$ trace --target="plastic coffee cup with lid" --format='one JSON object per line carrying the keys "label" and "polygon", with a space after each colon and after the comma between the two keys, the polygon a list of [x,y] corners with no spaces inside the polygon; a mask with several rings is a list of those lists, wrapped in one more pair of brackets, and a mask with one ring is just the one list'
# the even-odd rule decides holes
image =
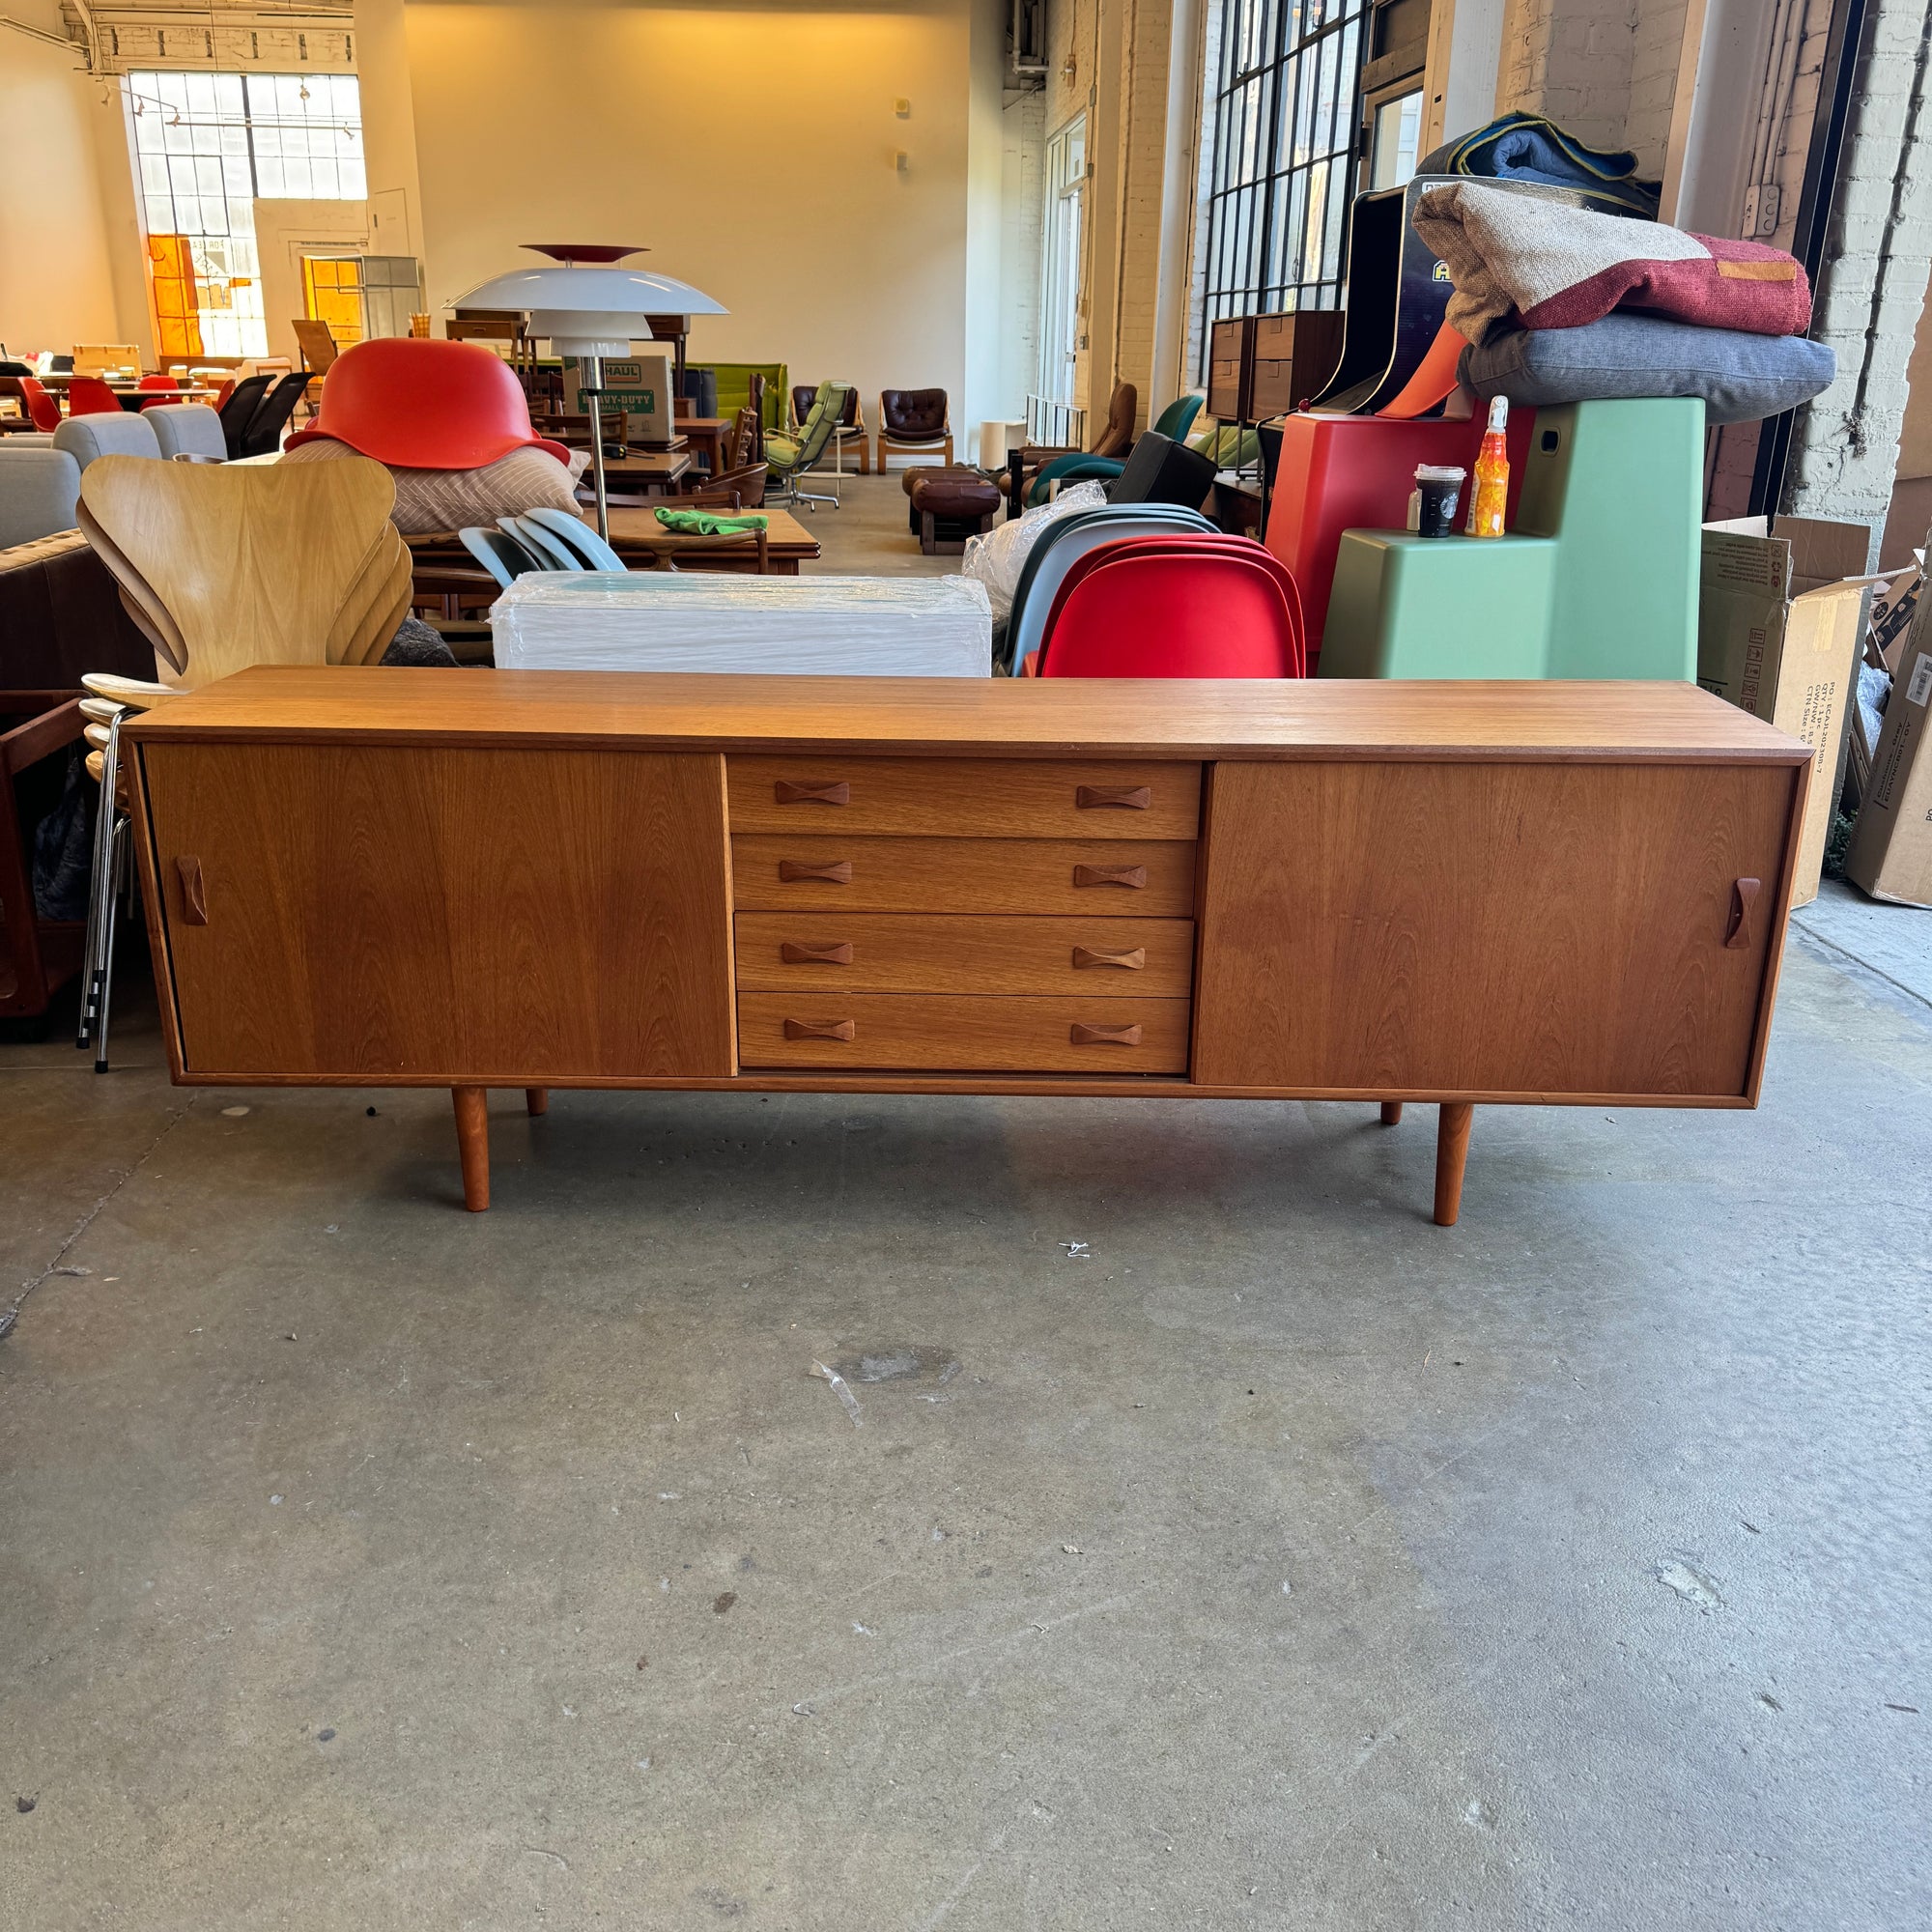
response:
{"label": "plastic coffee cup with lid", "polygon": [[1410,527],[1422,538],[1443,538],[1454,534],[1458,508],[1467,472],[1463,467],[1418,465],[1414,473],[1416,488],[1410,498]]}

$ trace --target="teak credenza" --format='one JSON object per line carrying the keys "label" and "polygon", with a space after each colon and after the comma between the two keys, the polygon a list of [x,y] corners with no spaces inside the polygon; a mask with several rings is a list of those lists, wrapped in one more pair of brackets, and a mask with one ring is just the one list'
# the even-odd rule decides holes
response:
{"label": "teak credenza", "polygon": [[140,861],[174,1080],[193,1084],[444,1085],[453,1089],[467,1205],[488,1207],[486,1090],[522,1087],[538,1113],[553,1086],[1296,1098],[1440,1103],[1435,1218],[1455,1222],[1473,1104],[1495,1102],[1750,1107],[1759,1090],[1810,756],[1804,746],[1691,686],[1631,683],[1123,682],[679,676],[340,668],[248,670],[128,724]]}

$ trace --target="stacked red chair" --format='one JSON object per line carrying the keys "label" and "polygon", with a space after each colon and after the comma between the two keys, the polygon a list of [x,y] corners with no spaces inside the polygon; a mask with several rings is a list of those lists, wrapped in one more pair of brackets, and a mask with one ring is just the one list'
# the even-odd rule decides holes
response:
{"label": "stacked red chair", "polygon": [[63,418],[59,403],[37,379],[29,377],[18,378],[20,391],[36,429],[45,434],[58,429]]}
{"label": "stacked red chair", "polygon": [[1299,597],[1293,576],[1262,545],[1248,538],[1185,532],[1170,536],[1142,536],[1097,547],[1076,562],[1056,595],[1041,645],[1027,661],[1024,675],[1132,678],[1298,678],[1306,675],[1306,642]]}
{"label": "stacked red chair", "polygon": [[75,376],[71,380],[68,390],[68,413],[72,416],[94,413],[119,413],[123,408],[120,399],[109,385],[99,378]]}

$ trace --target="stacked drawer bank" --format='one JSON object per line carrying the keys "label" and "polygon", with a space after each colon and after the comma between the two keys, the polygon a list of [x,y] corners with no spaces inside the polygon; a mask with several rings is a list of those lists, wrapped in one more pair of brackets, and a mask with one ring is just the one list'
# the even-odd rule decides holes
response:
{"label": "stacked drawer bank", "polygon": [[1153,761],[1032,764],[1007,761],[753,756],[727,759],[740,1063],[743,1066],[1177,1073],[1186,1070],[1193,970],[1196,849],[1202,792],[1201,765]]}

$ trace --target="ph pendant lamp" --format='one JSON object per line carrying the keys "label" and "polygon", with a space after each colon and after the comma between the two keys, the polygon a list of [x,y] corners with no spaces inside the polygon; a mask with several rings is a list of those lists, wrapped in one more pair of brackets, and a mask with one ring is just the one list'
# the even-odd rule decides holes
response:
{"label": "ph pendant lamp", "polygon": [[604,358],[628,356],[632,343],[654,340],[648,318],[653,315],[722,315],[729,312],[715,299],[676,278],[614,266],[639,248],[607,244],[523,244],[554,259],[553,265],[512,271],[482,283],[456,299],[455,305],[526,314],[530,335],[549,339],[555,355],[580,358],[580,387],[587,399],[598,533],[608,539],[609,526],[600,404]]}

